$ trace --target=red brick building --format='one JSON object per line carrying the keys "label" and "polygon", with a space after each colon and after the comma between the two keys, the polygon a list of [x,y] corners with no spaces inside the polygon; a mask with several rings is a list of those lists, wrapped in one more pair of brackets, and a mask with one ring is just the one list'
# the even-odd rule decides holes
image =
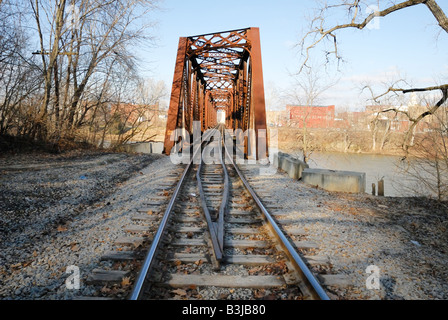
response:
{"label": "red brick building", "polygon": [[335,115],[335,105],[325,106],[299,106],[287,105],[286,109],[289,114],[290,125],[297,127],[302,128],[306,125],[307,128],[330,128],[334,127]]}

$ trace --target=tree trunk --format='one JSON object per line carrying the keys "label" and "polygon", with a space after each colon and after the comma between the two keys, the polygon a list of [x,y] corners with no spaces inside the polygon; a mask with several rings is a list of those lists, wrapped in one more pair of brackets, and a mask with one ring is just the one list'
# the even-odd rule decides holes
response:
{"label": "tree trunk", "polygon": [[380,151],[382,151],[386,142],[388,136],[390,132],[391,122],[391,120],[388,120],[387,122],[385,131],[382,137],[380,147]]}

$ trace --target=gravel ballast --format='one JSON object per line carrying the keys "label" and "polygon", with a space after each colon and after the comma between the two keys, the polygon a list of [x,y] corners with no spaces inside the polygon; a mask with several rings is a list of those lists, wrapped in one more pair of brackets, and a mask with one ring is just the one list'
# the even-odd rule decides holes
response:
{"label": "gravel ballast", "polygon": [[[112,241],[124,236],[123,228],[135,223],[131,219],[152,195],[156,198],[157,188],[167,183],[167,175],[176,176],[182,172],[182,168],[171,163],[169,156],[90,152],[82,151],[58,155],[34,155],[6,156],[0,158],[0,300],[65,300],[88,296],[98,296],[100,287],[88,284],[86,280],[94,269],[127,269],[107,261],[101,261],[101,256],[117,248]],[[447,239],[448,217],[446,207],[430,200],[417,198],[376,197],[371,195],[330,192],[312,187],[291,178],[279,171],[271,175],[261,175],[258,165],[241,165],[251,184],[262,198],[281,208],[271,210],[277,220],[289,220],[280,225],[291,240],[311,241],[317,244],[318,249],[298,250],[304,255],[328,256],[330,267],[311,266],[316,275],[324,273],[346,276],[351,282],[348,286],[327,286],[326,289],[332,299],[425,299],[448,299],[448,243]],[[65,282],[72,273],[65,273],[70,265],[80,269],[81,289],[68,289]],[[371,265],[379,269],[379,289],[368,289],[366,284],[371,274],[365,271]],[[295,227],[304,229],[306,234],[299,237],[287,233]],[[157,231],[157,220],[150,228],[150,233]],[[200,294],[205,298],[212,295],[205,291]],[[114,298],[125,298],[125,292],[120,296],[119,291]],[[245,299],[244,294],[240,297],[228,295],[234,299]]]}
{"label": "gravel ballast", "polygon": [[[154,186],[165,180],[165,175],[176,169],[166,156],[152,155],[106,154],[93,152],[61,156],[33,155],[17,158],[15,162],[10,159],[0,159],[0,229],[1,233],[0,250],[0,299],[46,299],[57,300],[96,295],[97,288],[86,283],[88,277],[94,269],[107,269],[111,263],[100,259],[102,255],[113,249],[113,239],[124,236],[123,227],[131,224],[130,214],[135,213],[151,195],[155,194]],[[67,269],[70,265],[79,268],[80,278],[80,289],[67,290],[66,281],[74,273]]]}
{"label": "gravel ballast", "polygon": [[[281,208],[272,210],[277,221],[284,219],[289,220],[287,224],[280,224],[288,236],[288,228],[299,227],[306,231],[306,236],[300,239],[317,243],[318,247],[312,254],[329,257],[331,268],[323,273],[343,275],[350,282],[350,286],[330,286],[326,288],[333,299],[360,299],[427,300],[448,298],[448,212],[445,205],[432,200],[421,198],[378,197],[364,194],[354,194],[338,192],[328,192],[289,178],[285,172],[278,171],[271,175],[260,175],[260,166],[252,165],[242,166],[253,187],[262,194],[262,198],[269,199],[269,203],[280,204]],[[374,270],[378,271],[379,289],[375,289]],[[323,271],[314,269],[316,275]]]}

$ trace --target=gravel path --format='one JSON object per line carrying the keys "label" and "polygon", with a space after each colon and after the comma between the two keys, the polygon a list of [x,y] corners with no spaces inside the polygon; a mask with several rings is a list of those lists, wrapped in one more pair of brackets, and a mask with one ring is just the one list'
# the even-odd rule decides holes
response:
{"label": "gravel path", "polygon": [[[166,156],[158,155],[140,155],[90,153],[66,155],[62,157],[44,155],[40,156],[18,157],[15,162],[9,158],[0,160],[0,289],[0,299],[71,299],[78,296],[92,296],[98,288],[86,284],[85,280],[94,268],[110,268],[110,262],[100,262],[101,255],[112,250],[112,240],[123,235],[122,227],[131,224],[129,215],[141,207],[147,196],[155,193],[154,186],[163,181],[166,174],[176,169]],[[80,290],[67,290],[65,281],[73,273],[66,273],[67,267],[73,265],[80,269],[81,286]]]}
{"label": "gravel path", "polygon": [[[285,173],[280,171],[272,175],[260,175],[259,166],[245,165],[246,174],[250,179],[252,185],[260,190],[274,203],[281,204],[282,209],[277,211],[276,219],[288,219],[294,221],[289,225],[305,228],[307,235],[304,240],[316,242],[320,248],[314,253],[327,256],[331,263],[330,274],[346,274],[352,284],[347,287],[327,287],[331,297],[339,299],[448,299],[448,210],[434,201],[416,198],[377,197],[366,194],[353,194],[330,192],[312,187],[288,177]],[[379,267],[379,289],[367,289],[366,283],[371,273],[366,273],[366,268],[372,265]]]}

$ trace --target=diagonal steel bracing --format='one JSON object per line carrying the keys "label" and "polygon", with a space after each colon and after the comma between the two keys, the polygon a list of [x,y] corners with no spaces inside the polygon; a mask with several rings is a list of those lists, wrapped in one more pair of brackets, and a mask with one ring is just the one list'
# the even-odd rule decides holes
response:
{"label": "diagonal steel bracing", "polygon": [[[164,154],[170,154],[175,142],[171,136],[174,130],[182,128],[193,134],[193,121],[200,121],[202,132],[217,125],[217,109],[225,110],[226,118],[226,127],[233,130],[240,129],[244,132],[253,128],[256,137],[263,137],[256,140],[256,159],[264,159],[267,155],[267,143],[265,135],[259,135],[260,130],[266,131],[266,117],[261,52],[259,28],[246,28],[235,30],[180,38],[179,42],[168,115],[164,147]],[[265,147],[261,148],[257,143],[264,143]]]}

